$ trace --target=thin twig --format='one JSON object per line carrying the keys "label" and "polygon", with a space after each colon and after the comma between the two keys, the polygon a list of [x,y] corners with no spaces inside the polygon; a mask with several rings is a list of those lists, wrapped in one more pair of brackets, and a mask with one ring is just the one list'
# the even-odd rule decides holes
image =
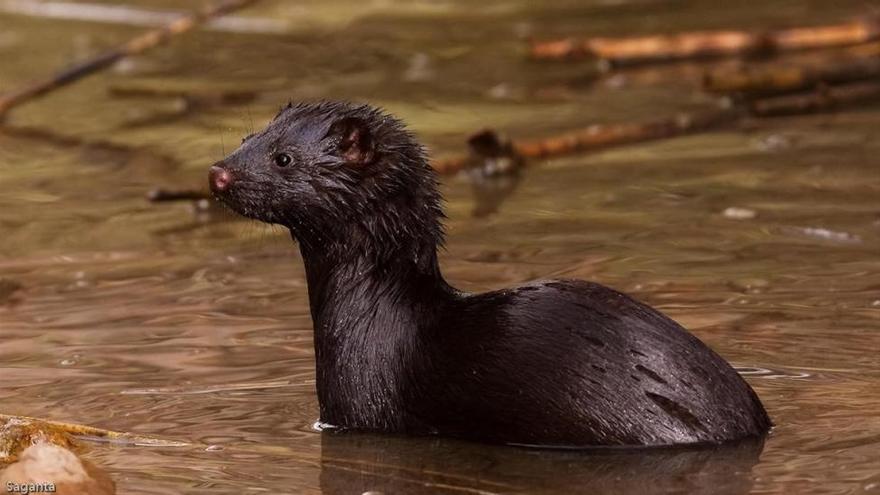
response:
{"label": "thin twig", "polygon": [[32,127],[0,125],[0,136],[8,136],[18,139],[43,141],[55,146],[65,148],[79,148],[117,154],[128,160],[147,160],[159,167],[170,169],[179,167],[177,160],[173,157],[144,146],[129,146],[124,144],[103,140],[92,140],[77,136],[60,134],[48,129]]}
{"label": "thin twig", "polygon": [[846,23],[821,26],[803,27],[757,32],[733,30],[693,32],[623,38],[598,37],[588,38],[572,38],[557,40],[532,42],[530,50],[533,59],[560,60],[592,57],[610,64],[620,64],[676,60],[712,57],[758,54],[853,45],[880,39],[880,22],[873,18]]}
{"label": "thin twig", "polygon": [[[723,109],[700,113],[682,114],[672,117],[640,123],[598,124],[574,130],[555,136],[531,140],[514,140],[508,143],[515,156],[525,159],[540,159],[653,140],[669,138],[708,130],[737,121],[740,114],[736,111]],[[455,173],[466,168],[478,160],[471,154],[433,161],[432,165],[438,173],[446,175]],[[491,131],[481,131],[481,135],[495,133]],[[494,140],[503,141],[495,135]]]}
{"label": "thin twig", "polygon": [[112,65],[123,58],[140,53],[166,42],[175,36],[189,31],[208,20],[234,11],[255,3],[258,0],[221,0],[216,4],[187,16],[182,17],[161,28],[147,32],[132,39],[120,46],[109,50],[87,60],[68,67],[53,75],[0,96],[0,121],[15,106],[34,99]]}
{"label": "thin twig", "polygon": [[783,66],[763,67],[744,67],[733,69],[721,69],[708,72],[704,78],[704,88],[708,91],[716,93],[733,93],[766,95],[793,92],[816,88],[821,85],[828,85],[880,79],[880,58],[871,57],[842,62],[835,62],[820,66],[812,67]]}
{"label": "thin twig", "polygon": [[[155,8],[144,8],[116,3],[92,2],[78,0],[74,2],[67,0],[0,0],[0,13],[12,15],[34,17],[43,19],[67,20],[144,27],[161,27],[179,18],[183,13],[177,11],[159,10]],[[225,16],[206,22],[205,29],[236,33],[274,34],[282,34],[289,31],[289,23],[277,18],[256,17]]]}
{"label": "thin twig", "polygon": [[151,202],[193,201],[206,200],[211,199],[211,195],[204,191],[193,189],[187,189],[173,190],[161,188],[156,188],[148,192],[147,199]]}
{"label": "thin twig", "polygon": [[198,89],[175,87],[146,86],[132,85],[110,85],[107,92],[112,96],[122,98],[180,98],[192,103],[205,104],[240,104],[252,102],[257,96],[257,91],[250,89],[231,89],[220,88]]}
{"label": "thin twig", "polygon": [[796,115],[834,110],[839,107],[867,101],[880,99],[880,82],[860,82],[833,86],[821,86],[815,90],[805,93],[763,98],[752,101],[747,104],[749,110],[754,116],[765,117]]}

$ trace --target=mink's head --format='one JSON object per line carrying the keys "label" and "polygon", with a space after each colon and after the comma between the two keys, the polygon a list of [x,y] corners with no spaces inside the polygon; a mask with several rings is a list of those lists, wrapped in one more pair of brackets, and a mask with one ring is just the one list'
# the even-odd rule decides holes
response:
{"label": "mink's head", "polygon": [[247,217],[288,227],[304,248],[323,250],[340,248],[344,251],[367,250],[400,256],[404,250],[420,257],[423,248],[433,248],[442,241],[442,211],[434,173],[428,164],[422,147],[397,119],[369,106],[338,102],[292,104],[284,108],[265,129],[245,138],[238,149],[210,169],[210,185],[215,197],[231,209]]}

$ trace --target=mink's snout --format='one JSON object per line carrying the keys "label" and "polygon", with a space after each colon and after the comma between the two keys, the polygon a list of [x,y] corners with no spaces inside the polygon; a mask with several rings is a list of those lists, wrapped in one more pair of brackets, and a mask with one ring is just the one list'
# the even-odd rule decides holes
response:
{"label": "mink's snout", "polygon": [[225,169],[223,162],[219,162],[210,168],[209,175],[209,182],[212,192],[217,193],[222,193],[228,190],[234,181],[233,173],[226,168]]}

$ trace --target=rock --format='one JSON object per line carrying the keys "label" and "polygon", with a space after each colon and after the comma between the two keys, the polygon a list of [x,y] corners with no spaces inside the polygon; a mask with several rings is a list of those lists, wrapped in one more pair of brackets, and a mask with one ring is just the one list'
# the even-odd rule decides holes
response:
{"label": "rock", "polygon": [[740,220],[752,219],[757,216],[757,212],[751,209],[739,207],[727,207],[721,214],[726,218]]}
{"label": "rock", "polygon": [[115,484],[107,474],[89,463],[82,461],[72,451],[55,444],[44,442],[39,442],[25,449],[20,456],[18,461],[5,469],[0,475],[0,486],[12,493],[55,493],[61,495],[111,495],[115,493]]}

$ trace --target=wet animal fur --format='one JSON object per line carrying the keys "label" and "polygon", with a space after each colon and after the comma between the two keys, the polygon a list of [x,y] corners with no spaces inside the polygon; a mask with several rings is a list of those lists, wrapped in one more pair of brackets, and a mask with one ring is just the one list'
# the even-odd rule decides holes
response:
{"label": "wet animal fur", "polygon": [[[554,446],[655,445],[717,443],[765,434],[771,422],[755,393],[729,364],[670,318],[622,293],[594,283],[576,280],[551,280],[483,294],[465,294],[447,285],[438,267],[437,250],[443,241],[441,197],[423,148],[398,120],[370,106],[336,102],[290,104],[262,131],[245,139],[241,147],[217,165],[232,174],[232,187],[214,193],[225,204],[245,216],[286,226],[299,244],[305,264],[315,336],[317,388],[321,421],[342,428],[416,434],[438,434],[488,442]],[[290,163],[279,167],[279,154],[289,155]]]}

